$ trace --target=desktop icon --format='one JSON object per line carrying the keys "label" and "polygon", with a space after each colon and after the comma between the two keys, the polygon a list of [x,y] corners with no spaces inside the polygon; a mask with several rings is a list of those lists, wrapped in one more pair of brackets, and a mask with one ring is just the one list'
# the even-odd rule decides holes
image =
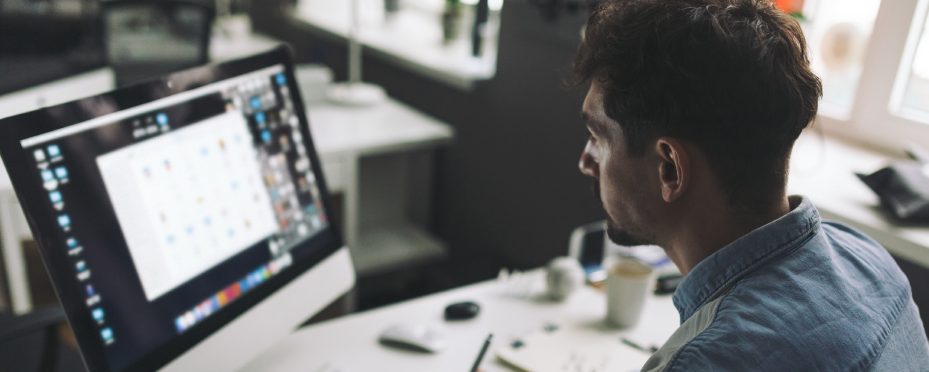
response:
{"label": "desktop icon", "polygon": [[102,324],[104,321],[104,316],[105,318],[104,310],[99,307],[92,310],[92,316],[95,321],[99,324]]}
{"label": "desktop icon", "polygon": [[70,217],[66,214],[63,214],[58,216],[57,220],[60,227],[66,231],[69,231],[71,226],[71,221]]}
{"label": "desktop icon", "polygon": [[182,333],[187,328],[183,321],[183,317],[177,317],[175,320],[175,324],[176,330],[178,333]]}
{"label": "desktop icon", "polygon": [[115,341],[113,332],[111,328],[108,327],[101,330],[101,336],[105,344],[109,345],[113,343]]}
{"label": "desktop icon", "polygon": [[255,121],[259,124],[259,128],[264,128],[266,123],[266,116],[264,112],[257,112],[255,115]]}
{"label": "desktop icon", "polygon": [[193,313],[194,312],[189,311],[185,313],[184,317],[185,321],[189,327],[193,326],[197,321]]}
{"label": "desktop icon", "polygon": [[85,287],[86,292],[88,297],[92,297],[97,294],[96,293],[94,288],[93,285],[89,284],[88,283]]}
{"label": "desktop icon", "polygon": [[191,311],[194,317],[195,322],[198,322],[205,318],[205,314],[203,313],[201,308],[197,307],[196,307]]}
{"label": "desktop icon", "polygon": [[275,78],[276,83],[280,86],[282,86],[286,85],[286,78],[284,74],[282,73],[280,73],[276,75]]}
{"label": "desktop icon", "polygon": [[42,170],[41,173],[44,188],[49,191],[57,189],[58,185],[58,181],[55,177],[53,172],[50,170]]}
{"label": "desktop icon", "polygon": [[86,305],[89,307],[96,305],[100,302],[100,295],[98,294],[94,294],[96,295],[87,298],[86,301]]}
{"label": "desktop icon", "polygon": [[40,149],[38,149],[34,151],[34,157],[37,162],[43,162],[47,159],[46,158],[44,150]]}
{"label": "desktop icon", "polygon": [[262,105],[260,98],[257,96],[253,96],[250,100],[250,104],[252,108],[252,109],[257,110],[261,109]]}
{"label": "desktop icon", "polygon": [[84,281],[88,280],[91,276],[91,272],[89,269],[82,272],[78,272],[77,277],[80,281]]}
{"label": "desktop icon", "polygon": [[63,183],[67,183],[68,182],[69,174],[67,168],[63,167],[56,167],[54,171],[57,178],[57,179]]}
{"label": "desktop icon", "polygon": [[84,249],[80,246],[75,238],[68,238],[66,242],[68,248],[68,252],[69,256],[78,256],[82,251]]}
{"label": "desktop icon", "polygon": [[52,144],[54,145],[50,145],[46,148],[48,155],[53,161],[61,158],[61,152],[59,147],[60,146]]}
{"label": "desktop icon", "polygon": [[76,263],[75,266],[78,272],[81,272],[86,270],[87,269],[86,262],[82,260]]}
{"label": "desktop icon", "polygon": [[49,194],[49,198],[52,204],[55,209],[60,211],[64,208],[64,204],[62,196],[60,192],[58,191],[51,191]]}
{"label": "desktop icon", "polygon": [[166,113],[158,113],[156,117],[156,120],[159,125],[168,125],[169,119]]}

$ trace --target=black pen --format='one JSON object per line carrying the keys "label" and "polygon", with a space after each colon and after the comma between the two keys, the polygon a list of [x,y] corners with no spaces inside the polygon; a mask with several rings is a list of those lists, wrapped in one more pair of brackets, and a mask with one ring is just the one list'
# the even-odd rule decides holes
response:
{"label": "black pen", "polygon": [[492,337],[492,333],[487,336],[487,337],[470,371],[473,372],[477,372],[483,358],[491,342]]}
{"label": "black pen", "polygon": [[623,343],[638,350],[651,354],[657,352],[658,348],[655,346],[645,347],[627,338],[623,337],[624,338],[621,338],[622,343]]}

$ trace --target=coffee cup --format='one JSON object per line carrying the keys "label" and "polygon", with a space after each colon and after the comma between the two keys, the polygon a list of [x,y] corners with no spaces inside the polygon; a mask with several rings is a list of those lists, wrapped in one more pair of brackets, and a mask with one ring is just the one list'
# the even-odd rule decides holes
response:
{"label": "coffee cup", "polygon": [[607,307],[606,316],[606,322],[612,326],[625,328],[634,326],[639,320],[652,280],[653,268],[647,264],[633,258],[623,258],[610,265],[607,273],[606,286]]}

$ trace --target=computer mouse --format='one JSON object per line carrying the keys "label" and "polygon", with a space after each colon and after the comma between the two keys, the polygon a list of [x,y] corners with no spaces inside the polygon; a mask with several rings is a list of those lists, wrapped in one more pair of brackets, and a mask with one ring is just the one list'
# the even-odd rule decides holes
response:
{"label": "computer mouse", "polygon": [[432,353],[436,353],[444,349],[445,345],[445,339],[439,332],[428,326],[420,324],[398,324],[389,327],[380,334],[379,339],[380,343],[386,345],[405,349]]}
{"label": "computer mouse", "polygon": [[480,312],[480,307],[477,303],[470,301],[466,301],[462,302],[459,302],[448,305],[445,309],[445,320],[459,320],[470,319],[476,316]]}

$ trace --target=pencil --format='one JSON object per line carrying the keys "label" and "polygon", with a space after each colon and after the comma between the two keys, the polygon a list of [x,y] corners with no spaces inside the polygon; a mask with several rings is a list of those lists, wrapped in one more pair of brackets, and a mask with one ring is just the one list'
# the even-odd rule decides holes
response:
{"label": "pencil", "polygon": [[471,369],[471,372],[477,372],[483,358],[491,342],[493,333],[490,333],[487,337]]}

